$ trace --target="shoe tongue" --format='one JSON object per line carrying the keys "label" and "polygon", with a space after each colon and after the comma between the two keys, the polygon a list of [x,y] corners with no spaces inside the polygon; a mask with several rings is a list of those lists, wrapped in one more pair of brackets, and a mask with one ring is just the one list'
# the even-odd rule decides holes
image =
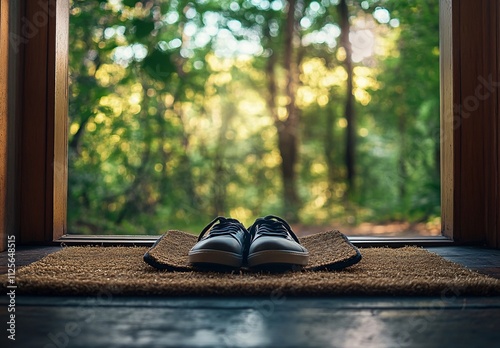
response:
{"label": "shoe tongue", "polygon": [[237,219],[229,218],[224,219],[227,220],[224,222],[229,223],[240,224],[240,223]]}
{"label": "shoe tongue", "polygon": [[288,234],[286,229],[283,225],[283,224],[278,221],[269,219],[266,219],[263,223],[259,225],[259,233],[277,235],[286,237]]}
{"label": "shoe tongue", "polygon": [[213,225],[211,229],[210,230],[210,234],[228,234],[232,232],[236,232],[239,228],[238,224],[239,224],[238,220],[229,218],[223,218],[223,220],[221,219],[219,223]]}

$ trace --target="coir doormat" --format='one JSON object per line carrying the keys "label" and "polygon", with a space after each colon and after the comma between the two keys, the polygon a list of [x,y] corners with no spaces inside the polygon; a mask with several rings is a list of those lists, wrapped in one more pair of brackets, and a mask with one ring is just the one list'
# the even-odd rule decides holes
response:
{"label": "coir doormat", "polygon": [[[357,264],[339,270],[341,260],[355,256],[357,249],[353,248],[353,254],[338,256],[328,246],[339,233],[332,231],[300,239],[308,249],[311,255],[309,268],[301,271],[276,274],[260,272],[238,271],[232,273],[196,272],[185,265],[184,254],[176,257],[172,250],[179,248],[172,240],[186,237],[180,232],[167,233],[157,244],[161,249],[150,249],[142,247],[67,247],[30,265],[20,268],[16,276],[17,293],[47,295],[153,295],[176,296],[269,296],[276,294],[291,296],[377,295],[435,295],[439,296],[476,295],[500,295],[500,280],[476,273],[418,247],[390,248],[367,248],[360,250],[363,257]],[[143,257],[149,251],[150,256],[160,250],[173,253],[169,256],[155,255],[157,262],[166,265],[162,271],[144,262]],[[7,284],[4,276],[3,287]],[[180,248],[187,248],[183,243]]]}
{"label": "coir doormat", "polygon": [[[301,244],[307,248],[310,255],[308,265],[303,269],[308,270],[337,270],[354,265],[360,261],[362,257],[358,249],[352,245],[346,236],[337,230],[334,230],[315,234],[300,238]],[[164,269],[174,271],[189,271],[193,268],[189,265],[188,258],[188,253],[191,247],[195,245],[198,237],[181,231],[172,230],[163,235],[147,252],[144,256],[144,261],[154,267],[160,269]]]}

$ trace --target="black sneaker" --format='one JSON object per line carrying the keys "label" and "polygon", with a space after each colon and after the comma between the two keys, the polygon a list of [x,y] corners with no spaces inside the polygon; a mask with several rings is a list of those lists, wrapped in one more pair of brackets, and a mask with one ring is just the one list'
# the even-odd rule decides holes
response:
{"label": "black sneaker", "polygon": [[307,265],[309,257],[307,249],[303,247],[287,222],[279,217],[270,215],[263,218],[258,218],[249,229],[251,237],[247,260],[248,267],[257,267],[268,268],[268,266],[281,266],[295,268]]}
{"label": "black sneaker", "polygon": [[[249,233],[245,227],[236,219],[220,217],[220,215],[207,225],[201,233],[196,244],[191,249],[188,254],[189,262],[194,265],[200,267],[204,267],[214,265],[218,265],[237,268],[242,266],[249,237]],[[205,235],[208,230],[208,234]]]}

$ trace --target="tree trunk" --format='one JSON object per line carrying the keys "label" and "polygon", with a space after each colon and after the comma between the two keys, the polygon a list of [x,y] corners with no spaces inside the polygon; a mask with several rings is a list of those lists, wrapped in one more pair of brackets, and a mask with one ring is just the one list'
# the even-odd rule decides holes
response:
{"label": "tree trunk", "polygon": [[408,174],[406,164],[406,131],[407,127],[404,113],[398,114],[398,131],[400,139],[398,161],[398,175],[397,180],[399,201],[400,207],[402,207],[404,212],[406,213],[407,205],[406,199],[407,193],[406,187]]}
{"label": "tree trunk", "polygon": [[[125,202],[123,207],[117,215],[116,223],[120,224],[127,219],[133,219],[135,215],[140,215],[145,213],[149,210],[153,210],[157,203],[156,199],[153,203],[149,198],[148,186],[151,186],[151,178],[148,172],[148,169],[151,157],[151,144],[155,135],[152,129],[151,121],[148,114],[148,109],[151,99],[145,92],[141,104],[141,111],[138,116],[143,130],[144,130],[143,139],[145,146],[141,156],[141,165],[135,169],[135,174],[134,179],[130,186],[125,191]],[[149,86],[146,82],[142,81],[143,92],[148,90]]]}
{"label": "tree trunk", "polygon": [[[170,151],[166,151],[164,145],[168,141],[167,134],[167,126],[164,114],[166,111],[165,103],[163,102],[164,98],[164,94],[158,93],[156,97],[157,98],[156,103],[158,106],[156,117],[158,123],[157,132],[157,136],[160,141],[160,156],[163,167],[161,172],[159,186],[159,190],[162,196],[167,192],[169,192],[170,186],[168,174],[167,165],[171,155]],[[166,199],[161,198],[162,203],[164,203]]]}
{"label": "tree trunk", "polygon": [[[286,106],[286,117],[279,117],[276,102],[276,98],[278,95],[278,86],[276,82],[276,66],[278,62],[277,50],[273,50],[267,61],[266,67],[267,83],[267,105],[273,119],[278,135],[278,148],[281,159],[280,171],[281,170],[283,202],[283,213],[285,218],[292,222],[298,221],[298,211],[300,207],[300,202],[296,185],[297,178],[296,171],[296,166],[298,159],[298,136],[299,114],[295,101],[296,97],[298,65],[296,53],[293,46],[296,35],[297,22],[295,17],[296,5],[296,0],[290,0],[288,3],[288,9],[285,27],[285,37],[283,45],[283,67],[285,71],[286,85],[284,92],[287,98],[288,102]],[[271,41],[271,38],[267,30],[264,35]]]}
{"label": "tree trunk", "polygon": [[[190,142],[189,138],[190,134],[187,133],[185,124],[186,123],[182,106],[178,105],[174,102],[172,109],[179,120],[181,127],[181,133],[180,135],[183,152],[179,154],[180,160],[177,168],[176,169],[176,183],[182,189],[185,194],[185,201],[191,209],[192,208],[197,209],[200,199],[195,188],[195,180],[193,176],[191,159],[189,155]],[[177,101],[178,95],[174,95],[174,100]]]}
{"label": "tree trunk", "polygon": [[355,171],[355,146],[356,148],[355,134],[356,124],[354,107],[353,84],[353,75],[352,48],[349,39],[350,26],[349,19],[349,12],[346,0],[340,0],[338,7],[339,17],[340,15],[341,37],[341,44],[345,51],[346,55],[345,62],[345,66],[347,74],[347,85],[345,107],[345,117],[347,122],[345,150],[345,158],[347,186],[347,191],[348,195],[352,194],[355,189],[354,185]]}
{"label": "tree trunk", "polygon": [[296,186],[297,177],[296,174],[296,167],[298,156],[298,132],[299,116],[295,101],[296,97],[296,83],[297,65],[293,44],[294,39],[296,32],[296,23],[295,14],[296,4],[295,0],[288,1],[288,8],[284,46],[284,67],[286,74],[286,88],[285,92],[289,103],[286,105],[287,115],[286,119],[282,120],[277,119],[276,123],[278,134],[278,145],[282,161],[281,165],[281,169],[283,184],[283,194],[284,212],[285,218],[293,222],[298,220],[298,212],[300,204]]}
{"label": "tree trunk", "polygon": [[328,199],[327,204],[331,206],[333,199],[334,193],[335,171],[334,159],[335,157],[334,136],[335,112],[335,108],[332,102],[330,108],[325,110],[326,114],[326,120],[324,138],[324,154],[327,167],[327,191]]}
{"label": "tree trunk", "polygon": [[229,174],[225,162],[225,150],[228,146],[227,141],[226,134],[230,124],[232,116],[236,113],[235,107],[231,104],[224,108],[222,115],[222,119],[221,126],[218,132],[216,148],[215,148],[213,173],[214,173],[213,181],[211,186],[212,188],[212,201],[214,212],[213,210],[214,215],[219,216],[229,215],[226,209],[227,187]]}

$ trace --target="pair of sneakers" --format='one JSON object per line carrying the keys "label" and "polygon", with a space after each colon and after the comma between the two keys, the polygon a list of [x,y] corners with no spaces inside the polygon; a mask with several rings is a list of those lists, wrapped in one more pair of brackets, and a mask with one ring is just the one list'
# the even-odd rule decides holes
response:
{"label": "pair of sneakers", "polygon": [[238,268],[245,266],[252,268],[298,268],[307,265],[309,257],[307,249],[301,245],[299,240],[285,220],[276,216],[271,215],[258,219],[247,229],[236,219],[221,217],[217,217],[206,226],[201,233],[196,244],[191,249],[188,254],[190,264],[199,267],[210,267],[219,266],[233,268]]}

